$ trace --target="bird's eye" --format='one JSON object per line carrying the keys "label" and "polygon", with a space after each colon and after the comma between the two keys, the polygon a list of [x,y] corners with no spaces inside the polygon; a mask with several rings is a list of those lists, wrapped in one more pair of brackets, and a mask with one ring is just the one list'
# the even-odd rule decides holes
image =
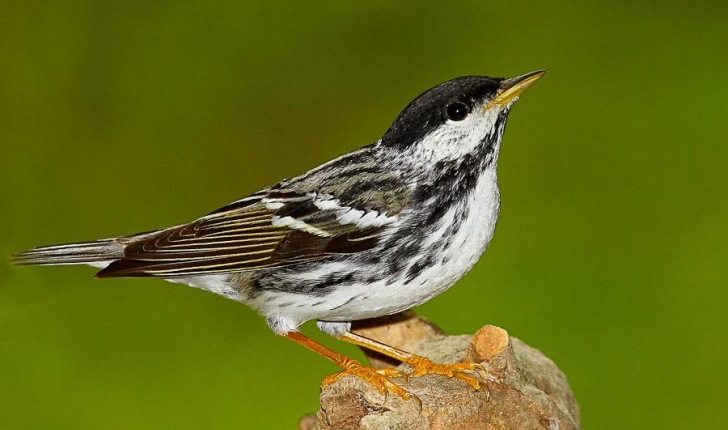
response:
{"label": "bird's eye", "polygon": [[454,102],[446,106],[445,115],[447,119],[454,121],[460,121],[466,118],[470,112],[470,108],[467,104],[460,102]]}

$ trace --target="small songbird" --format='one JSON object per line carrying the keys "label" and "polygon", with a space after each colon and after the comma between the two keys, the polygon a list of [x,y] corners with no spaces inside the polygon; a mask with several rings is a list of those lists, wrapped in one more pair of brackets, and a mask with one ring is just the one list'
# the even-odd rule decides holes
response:
{"label": "small songbird", "polygon": [[[398,376],[419,376],[432,373],[458,378],[478,389],[478,380],[466,372],[480,368],[474,363],[440,364],[351,332],[351,321],[390,315],[420,305],[450,288],[476,264],[493,236],[500,204],[496,165],[509,110],[520,94],[546,73],[539,70],[511,79],[471,76],[453,79],[428,90],[408,104],[379,141],[333,160],[297,177],[286,179],[187,224],[144,233],[89,242],[36,248],[13,256],[16,263],[26,265],[84,264],[102,268],[97,277],[152,277],[193,286],[242,302],[257,310],[276,334],[286,337],[326,357],[345,370],[324,380],[327,384],[344,374],[356,374],[383,392],[409,399],[411,394],[391,380]],[[308,320],[317,320],[320,330],[342,340],[382,353],[414,367],[410,373],[370,368],[325,347],[300,333],[296,328]]]}

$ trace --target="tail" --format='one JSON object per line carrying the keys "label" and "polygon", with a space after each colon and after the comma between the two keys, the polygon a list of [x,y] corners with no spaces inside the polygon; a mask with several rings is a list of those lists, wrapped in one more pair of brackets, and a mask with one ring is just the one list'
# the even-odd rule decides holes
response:
{"label": "tail", "polygon": [[123,257],[124,244],[117,239],[106,239],[98,241],[60,245],[38,247],[27,251],[15,254],[11,257],[11,261],[15,264],[22,265],[52,265],[75,264],[85,264],[101,268],[105,267],[113,261]]}

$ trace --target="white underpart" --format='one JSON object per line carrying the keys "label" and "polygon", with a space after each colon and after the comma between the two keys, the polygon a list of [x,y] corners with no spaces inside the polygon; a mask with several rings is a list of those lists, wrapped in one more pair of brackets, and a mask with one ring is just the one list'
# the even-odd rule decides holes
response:
{"label": "white underpart", "polygon": [[295,278],[305,281],[312,281],[319,280],[333,273],[340,272],[345,272],[351,269],[350,263],[338,262],[330,262],[330,263],[322,265],[315,269],[304,272],[298,273]]}
{"label": "white underpart", "polygon": [[176,278],[172,278],[164,279],[170,282],[178,283],[209,291],[223,296],[237,300],[237,291],[233,289],[227,281],[229,274],[211,274],[192,277]]}
{"label": "white underpart", "polygon": [[[468,272],[482,255],[493,236],[499,211],[499,195],[495,165],[491,165],[479,179],[476,186],[467,203],[468,210],[459,230],[453,237],[449,248],[444,252],[436,253],[437,259],[432,266],[424,270],[414,279],[407,283],[404,275],[392,283],[390,278],[363,285],[351,285],[330,291],[325,298],[280,292],[266,292],[249,304],[262,314],[275,320],[273,327],[279,334],[294,330],[303,322],[313,319],[328,321],[349,321],[386,315],[409,309],[423,303],[440,294],[452,286]],[[452,224],[459,210],[455,206],[445,214],[434,232],[423,241],[424,245],[436,243]],[[333,262],[319,266],[317,270],[302,274],[305,278],[314,279],[352,268],[345,263]],[[403,214],[400,222],[407,222],[407,215]],[[280,306],[291,303],[296,305],[285,308]],[[364,265],[363,270],[377,269]]]}
{"label": "white underpart", "polygon": [[[441,293],[461,279],[477,262],[484,252],[493,237],[500,208],[500,199],[495,166],[491,165],[479,179],[474,192],[468,198],[468,209],[458,231],[451,239],[448,249],[436,255],[438,261],[431,267],[423,271],[412,283],[422,285],[424,291],[422,303]],[[425,248],[438,242],[453,223],[459,208],[455,207],[449,210],[440,222],[439,228],[424,241]]]}

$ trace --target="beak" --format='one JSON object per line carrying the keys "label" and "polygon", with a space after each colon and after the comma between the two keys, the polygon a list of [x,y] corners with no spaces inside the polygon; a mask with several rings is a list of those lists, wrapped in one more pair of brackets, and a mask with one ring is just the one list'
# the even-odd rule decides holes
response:
{"label": "beak", "polygon": [[546,70],[538,70],[520,76],[502,81],[499,92],[492,101],[489,102],[483,110],[487,110],[495,106],[504,106],[515,99],[535,82],[546,74]]}

